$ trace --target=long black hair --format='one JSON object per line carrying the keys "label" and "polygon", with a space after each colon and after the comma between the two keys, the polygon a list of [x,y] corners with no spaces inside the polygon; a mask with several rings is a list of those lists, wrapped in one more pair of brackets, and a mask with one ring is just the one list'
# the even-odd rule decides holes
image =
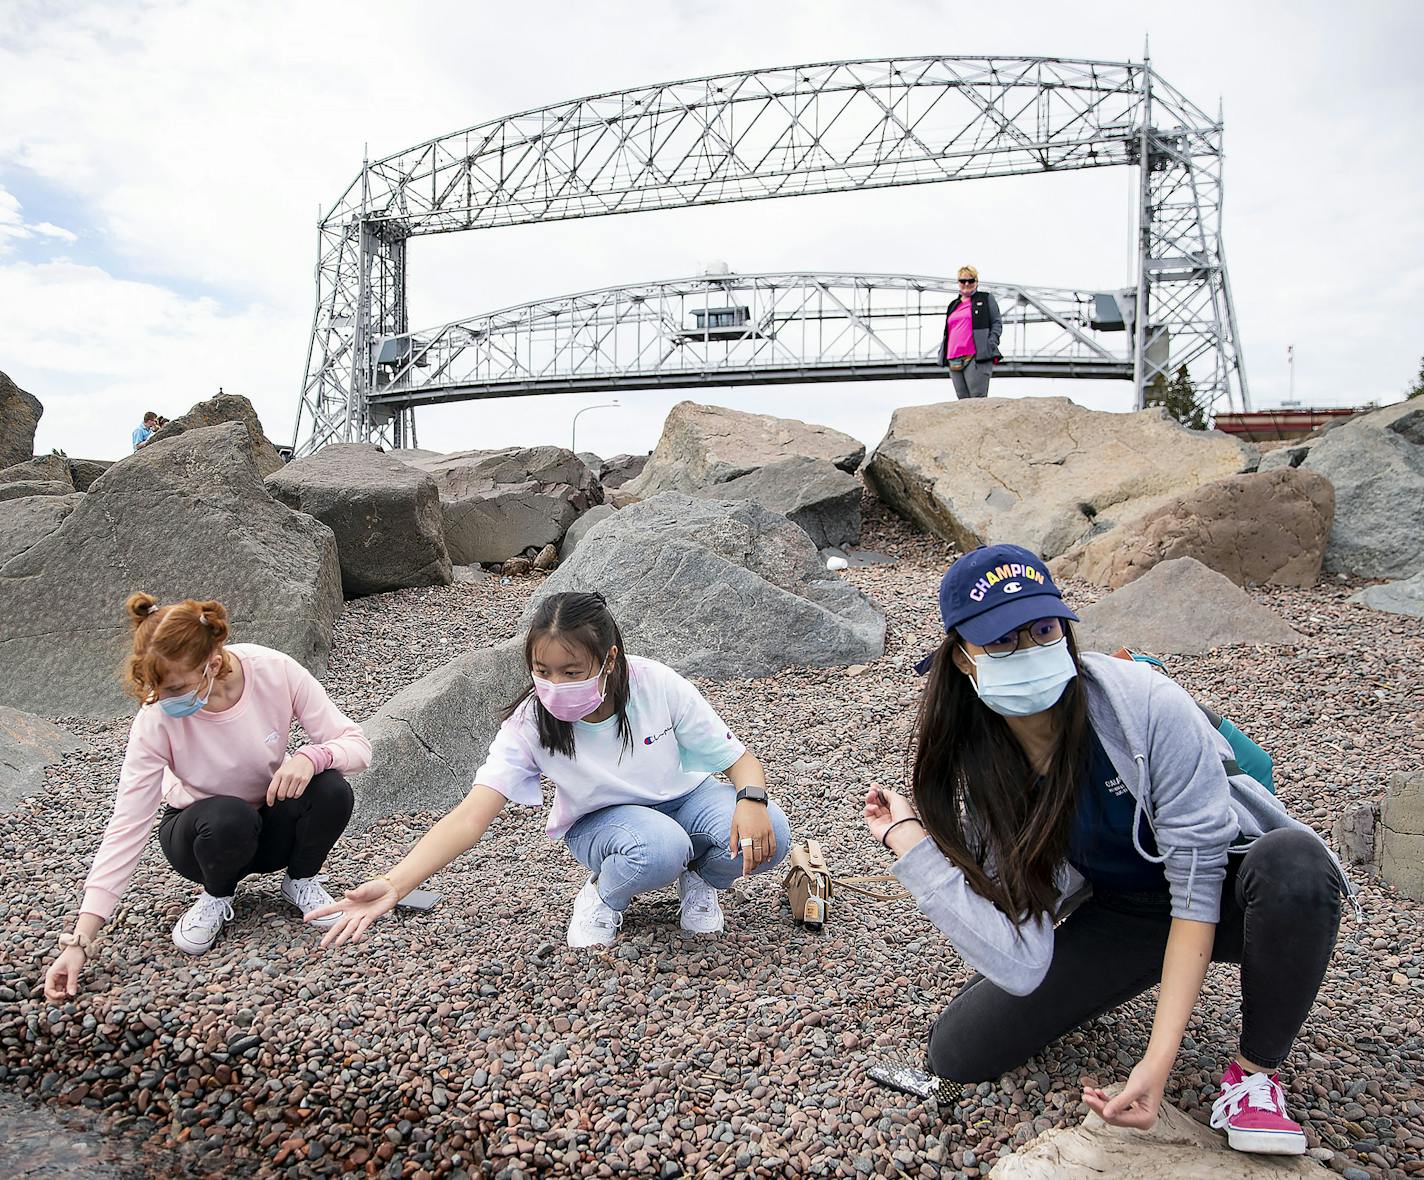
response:
{"label": "long black hair", "polygon": [[1050,711],[1057,736],[1049,767],[1040,777],[1004,720],[979,699],[972,681],[954,664],[953,651],[962,639],[950,631],[935,655],[917,715],[911,780],[915,805],[926,830],[944,855],[962,870],[972,890],[993,903],[1015,926],[1043,915],[1053,918],[1058,898],[1056,874],[1066,855],[1080,784],[1088,765],[1090,738],[1081,662],[1070,625],[1064,620],[1065,642],[1079,672]]}
{"label": "long black hair", "polygon": [[[630,690],[630,673],[622,635],[601,593],[565,592],[549,595],[537,607],[525,640],[526,667],[533,671],[535,644],[553,636],[587,653],[600,670],[614,646],[618,649],[614,665],[608,674],[605,699],[613,704],[617,733],[625,750],[632,751],[632,735],[627,713]],[[554,717],[539,700],[532,684],[506,709],[505,718],[509,718],[532,696],[540,744],[543,748],[570,758],[575,757],[575,733],[573,724]]]}

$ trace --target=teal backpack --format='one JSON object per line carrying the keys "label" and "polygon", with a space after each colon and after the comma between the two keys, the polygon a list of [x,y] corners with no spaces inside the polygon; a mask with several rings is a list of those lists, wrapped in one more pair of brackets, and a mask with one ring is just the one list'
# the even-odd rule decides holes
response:
{"label": "teal backpack", "polygon": [[[1234,760],[1223,760],[1227,776],[1243,773],[1256,780],[1274,795],[1273,762],[1269,755],[1231,722],[1200,703],[1196,703],[1213,727],[1228,740],[1235,755]],[[1166,665],[1158,658],[1123,647],[1113,654],[1117,657],[1150,664],[1167,676]]]}

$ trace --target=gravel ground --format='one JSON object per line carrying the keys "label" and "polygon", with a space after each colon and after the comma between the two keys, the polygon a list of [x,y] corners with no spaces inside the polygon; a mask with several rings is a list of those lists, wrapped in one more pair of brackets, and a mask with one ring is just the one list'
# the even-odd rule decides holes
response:
{"label": "gravel ground", "polygon": [[[997,1157],[1044,1130],[1080,1120],[1080,1079],[1121,1080],[1144,1046],[1151,1019],[1150,995],[1069,1036],[999,1083],[982,1085],[953,1110],[937,1112],[870,1083],[863,1070],[880,1053],[918,1054],[926,1026],[968,973],[953,951],[908,902],[838,901],[828,930],[818,937],[790,924],[774,877],[751,880],[727,903],[727,933],[715,940],[682,935],[671,890],[633,903],[621,941],[608,952],[569,952],[562,935],[581,873],[563,848],[546,844],[537,812],[512,808],[475,851],[437,878],[442,900],[432,912],[384,920],[370,943],[322,954],[268,879],[251,879],[237,897],[237,919],[210,954],[191,960],[171,947],[168,928],[192,898],[151,846],[77,1002],[50,1008],[36,990],[109,809],[127,725],[70,723],[97,747],[55,769],[45,796],[0,821],[0,1085],[55,1104],[103,1109],[108,1127],[168,1151],[167,1174],[319,1176],[357,1169],[376,1176],[728,1176],[985,1175]],[[1321,830],[1352,800],[1380,797],[1388,772],[1424,765],[1424,623],[1346,602],[1355,586],[1331,581],[1311,590],[1253,591],[1308,638],[1300,650],[1234,651],[1172,661],[1177,678],[1240,723],[1275,755],[1281,797]],[[842,872],[886,872],[886,856],[862,831],[858,801],[866,779],[900,784],[918,682],[909,666],[937,641],[935,589],[948,550],[867,503],[866,546],[898,556],[898,563],[843,573],[888,611],[888,653],[867,668],[787,671],[767,679],[704,684],[708,695],[762,760],[798,834],[819,837]],[[1317,1156],[1351,1177],[1424,1174],[1423,907],[1366,882],[1362,925],[1348,916],[1320,1001],[1283,1073]],[[328,682],[339,702],[358,717],[458,651],[506,638],[536,582],[494,582],[391,594],[347,605]],[[1233,967],[1214,967],[1188,1034],[1168,1097],[1203,1118],[1238,1027]],[[355,881],[390,864],[434,817],[393,817],[337,848],[329,865],[334,885]],[[1069,599],[1084,604],[1096,591],[1074,584]]]}

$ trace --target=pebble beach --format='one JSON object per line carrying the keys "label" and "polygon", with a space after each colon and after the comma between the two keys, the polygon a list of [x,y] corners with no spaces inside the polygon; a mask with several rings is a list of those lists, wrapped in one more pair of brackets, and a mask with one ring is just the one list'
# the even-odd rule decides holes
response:
{"label": "pebble beach", "polygon": [[[918,1060],[928,1024],[971,972],[911,902],[838,897],[823,934],[792,924],[775,873],[744,882],[725,905],[728,928],[716,939],[682,934],[673,890],[637,899],[613,948],[573,952],[563,942],[571,901],[585,875],[562,846],[545,840],[543,812],[510,806],[476,848],[432,881],[437,907],[383,918],[368,942],[323,953],[270,878],[248,878],[234,903],[238,915],[209,954],[191,959],[171,945],[169,929],[194,897],[151,843],[122,906],[102,935],[79,998],[55,1008],[39,986],[109,814],[129,724],[55,719],[95,748],[50,769],[45,792],[0,819],[0,1088],[56,1109],[85,1110],[145,1175],[459,1177],[978,1176],[1039,1132],[1082,1120],[1081,1084],[1121,1082],[1147,1043],[1154,992],[1068,1036],[1001,1081],[969,1090],[954,1108],[933,1108],[869,1081],[866,1065],[886,1055]],[[1173,676],[1272,753],[1280,798],[1323,835],[1350,804],[1381,797],[1388,775],[1424,764],[1424,620],[1375,611],[1347,600],[1363,583],[1327,577],[1311,589],[1253,588],[1251,594],[1305,637],[1299,648],[1227,649],[1169,660]],[[871,664],[698,684],[761,762],[798,838],[820,839],[839,875],[888,873],[889,857],[866,833],[859,813],[866,783],[902,785],[919,682],[912,664],[939,641],[935,587],[952,550],[892,516],[867,493],[862,544],[896,560],[839,573],[878,603],[890,622],[885,655]],[[1314,1157],[1349,1178],[1424,1175],[1424,908],[1355,868],[1363,917],[1347,912],[1321,997],[1281,1075]],[[338,707],[362,720],[403,687],[461,653],[510,638],[537,576],[394,592],[348,602],[337,624],[327,686]],[[1204,1122],[1239,1023],[1235,966],[1212,967],[1166,1097]],[[420,813],[386,819],[339,842],[328,864],[332,893],[389,868],[436,817]],[[1064,597],[1083,606],[1103,591],[1068,581]]]}

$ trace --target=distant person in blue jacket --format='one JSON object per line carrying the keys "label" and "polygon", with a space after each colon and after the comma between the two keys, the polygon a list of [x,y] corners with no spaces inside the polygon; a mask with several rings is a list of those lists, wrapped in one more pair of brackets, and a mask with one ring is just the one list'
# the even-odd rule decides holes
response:
{"label": "distant person in blue jacket", "polygon": [[131,437],[133,450],[139,449],[156,431],[159,417],[156,412],[150,411],[144,414],[141,425],[133,430]]}
{"label": "distant person in blue jacket", "polygon": [[1277,799],[1237,764],[1232,748],[1183,688],[1145,664],[1077,650],[1070,624],[1075,619],[1038,555],[1017,546],[996,544],[964,554],[945,572],[939,595],[945,638],[933,657],[917,719],[911,800],[872,784],[864,813],[870,832],[898,856],[894,874],[976,973],[951,1001],[929,1032],[928,1065],[937,1077],[960,1085],[995,1080],[1068,1032],[1161,983],[1147,1049],[1117,1096],[1087,1086],[1083,1100],[1109,1124],[1150,1129],[1211,961],[1240,963],[1241,1031],[1236,1053],[1228,1055],[1211,1121],[1238,1151],[1304,1154],[1308,1140],[1288,1111],[1277,1069],[1286,1059],[1318,992],[1335,944],[1342,898],[1353,890],[1319,834],[1287,814]]}

